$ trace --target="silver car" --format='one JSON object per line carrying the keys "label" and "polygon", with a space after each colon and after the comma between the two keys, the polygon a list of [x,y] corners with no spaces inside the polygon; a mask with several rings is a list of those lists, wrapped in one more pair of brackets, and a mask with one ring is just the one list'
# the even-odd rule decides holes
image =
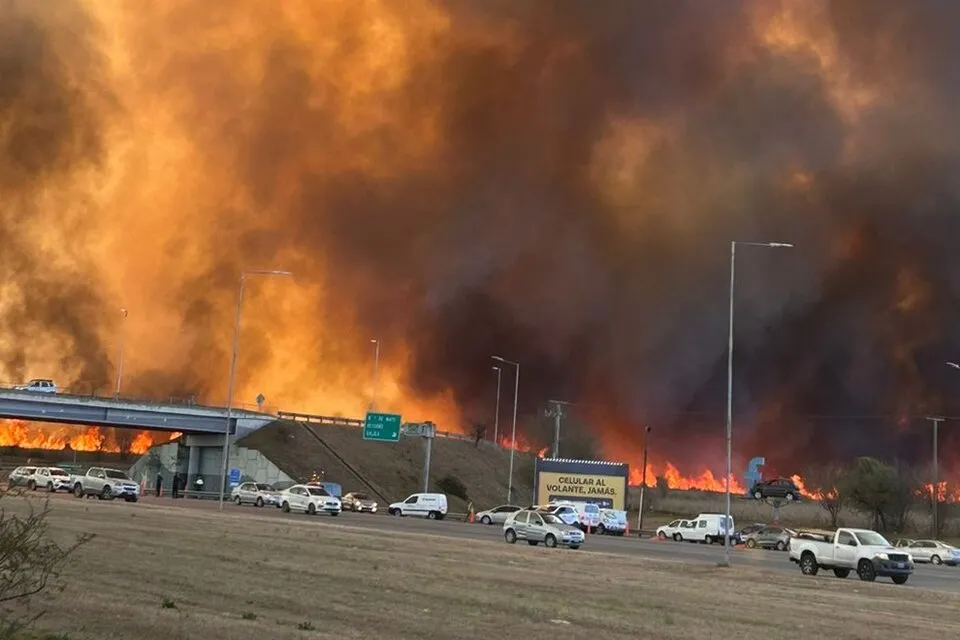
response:
{"label": "silver car", "polygon": [[796,531],[786,528],[778,526],[768,526],[747,534],[743,538],[744,544],[750,548],[754,548],[775,549],[779,551],[784,551],[789,548],[790,540],[798,535]]}
{"label": "silver car", "polygon": [[370,498],[366,493],[360,492],[350,492],[341,497],[342,509],[357,512],[362,512],[377,513],[378,509],[378,505],[376,501]]}
{"label": "silver car", "polygon": [[505,523],[509,516],[521,510],[523,507],[511,505],[501,505],[488,510],[482,511],[475,514],[476,521],[484,525],[501,524]]}
{"label": "silver car", "polygon": [[507,543],[513,544],[520,540],[526,540],[530,545],[535,546],[541,542],[546,546],[552,548],[559,545],[575,549],[579,548],[585,540],[585,534],[579,528],[566,524],[558,517],[554,515],[530,510],[522,510],[510,515],[503,526],[504,537]]}
{"label": "silver car", "polygon": [[245,482],[239,485],[232,490],[231,498],[238,506],[244,504],[252,504],[258,507],[262,507],[266,505],[279,506],[280,493],[274,489],[271,485],[264,483]]}
{"label": "silver car", "polygon": [[935,540],[917,540],[903,548],[913,557],[915,562],[930,563],[938,565],[943,564],[950,566],[957,566],[960,562],[960,550],[944,542]]}
{"label": "silver car", "polygon": [[33,477],[37,469],[38,468],[30,466],[32,467],[18,467],[11,472],[8,478],[8,487],[19,486],[26,486]]}

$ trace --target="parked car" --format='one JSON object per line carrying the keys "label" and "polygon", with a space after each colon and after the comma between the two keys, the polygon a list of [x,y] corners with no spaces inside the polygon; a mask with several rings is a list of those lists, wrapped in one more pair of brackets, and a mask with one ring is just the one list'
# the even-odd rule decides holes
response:
{"label": "parked car", "polygon": [[507,543],[513,544],[520,540],[526,540],[530,545],[535,546],[541,542],[548,547],[565,546],[571,549],[578,549],[585,540],[585,533],[576,526],[567,524],[558,517],[552,514],[533,510],[521,510],[510,515],[503,526],[504,537]]}
{"label": "parked car", "polygon": [[790,541],[789,560],[798,564],[804,575],[815,576],[821,568],[833,570],[837,578],[846,578],[853,569],[862,581],[873,581],[878,577],[891,577],[896,584],[905,584],[914,570],[914,560],[910,554],[894,547],[880,534],[872,530],[840,528],[830,538],[818,532],[812,534],[802,531]]}
{"label": "parked car", "polygon": [[99,499],[108,499],[121,498],[129,502],[137,502],[139,495],[139,485],[135,482],[123,471],[108,468],[92,467],[87,470],[86,474],[72,477],[74,495],[79,498],[87,496],[95,496]]}
{"label": "parked car", "polygon": [[431,519],[441,520],[446,516],[448,508],[446,495],[438,493],[414,493],[403,501],[390,504],[388,508],[388,514],[398,516],[416,516]]}
{"label": "parked car", "polygon": [[341,498],[343,509],[358,512],[365,512],[376,513],[378,509],[378,503],[370,498],[366,493],[360,492],[349,492]]}
{"label": "parked car", "polygon": [[28,482],[32,479],[34,474],[36,471],[36,467],[28,466],[21,466],[13,470],[8,477],[8,487],[19,486],[28,486]]}
{"label": "parked car", "polygon": [[322,481],[313,481],[305,483],[306,486],[322,487],[331,495],[338,498],[341,498],[342,492],[342,487],[339,483]]}
{"label": "parked car", "polygon": [[769,498],[779,498],[791,501],[800,499],[801,495],[799,489],[791,479],[785,478],[778,478],[770,480],[761,481],[754,485],[751,491],[754,498],[758,500]]}
{"label": "parked car", "polygon": [[565,524],[580,527],[580,517],[578,512],[572,505],[566,504],[551,504],[547,505],[542,505],[534,508],[539,512],[554,515],[561,519]]}
{"label": "parked car", "polygon": [[775,549],[779,551],[783,551],[789,549],[790,539],[796,536],[797,532],[793,530],[778,526],[768,526],[748,534],[744,538],[744,544],[750,548],[756,548]]}
{"label": "parked car", "polygon": [[18,385],[14,387],[15,390],[19,390],[42,393],[57,393],[57,386],[51,379],[32,379],[27,383],[22,385]]}
{"label": "parked car", "polygon": [[670,538],[678,542],[683,541],[683,533],[687,530],[691,528],[691,521],[684,519],[677,519],[667,524],[657,528],[656,533],[656,537],[661,540]]}
{"label": "parked car", "polygon": [[475,514],[476,521],[486,525],[498,524],[503,525],[511,514],[521,511],[522,507],[511,505],[501,505]]}
{"label": "parked car", "polygon": [[749,534],[754,533],[766,527],[766,523],[754,523],[741,528],[734,536],[735,540],[735,544],[743,544],[746,538]]}
{"label": "parked car", "polygon": [[328,513],[333,516],[338,516],[342,509],[341,501],[327,492],[324,488],[316,486],[300,485],[294,485],[280,493],[278,506],[283,512],[300,511],[310,515],[314,515],[320,512]]}
{"label": "parked car", "polygon": [[930,563],[937,565],[942,564],[949,566],[957,566],[960,562],[960,549],[941,541],[935,540],[917,540],[902,548],[912,556],[915,562]]}
{"label": "parked car", "polygon": [[607,535],[624,536],[627,530],[627,511],[602,508],[600,511],[600,521],[596,530],[599,535]]}
{"label": "parked car", "polygon": [[239,506],[243,504],[252,504],[258,507],[264,507],[265,505],[278,506],[280,501],[280,492],[275,490],[270,484],[263,483],[245,482],[233,488],[231,495],[231,499]]}
{"label": "parked car", "polygon": [[65,491],[69,492],[73,490],[73,480],[71,475],[63,469],[58,467],[39,467],[28,482],[28,486],[33,490],[38,488],[42,488],[52,493],[58,491]]}

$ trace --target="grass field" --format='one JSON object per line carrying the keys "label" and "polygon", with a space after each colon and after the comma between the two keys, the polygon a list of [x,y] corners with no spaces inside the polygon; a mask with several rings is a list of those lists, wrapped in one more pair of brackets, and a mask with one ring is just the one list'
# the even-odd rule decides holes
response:
{"label": "grass field", "polygon": [[[527,640],[587,637],[681,639],[751,637],[792,640],[799,634],[837,638],[936,640],[953,636],[960,623],[960,596],[888,585],[768,573],[744,568],[722,569],[593,553],[392,533],[379,535],[343,526],[330,519],[278,518],[180,510],[174,507],[55,500],[49,520],[57,537],[82,530],[98,536],[78,551],[65,572],[68,588],[43,600],[40,629],[68,639],[128,638],[138,640],[296,638],[460,639],[509,635]],[[4,498],[6,509],[17,508],[15,498]]]}

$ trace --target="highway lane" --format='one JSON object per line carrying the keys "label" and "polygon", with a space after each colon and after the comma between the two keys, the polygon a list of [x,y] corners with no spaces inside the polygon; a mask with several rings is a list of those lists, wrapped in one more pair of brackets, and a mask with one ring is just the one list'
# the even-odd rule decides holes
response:
{"label": "highway lane", "polygon": [[[300,514],[285,514],[277,508],[268,507],[238,506],[228,502],[223,509],[230,514],[271,518],[292,518],[314,522],[321,526],[345,526],[374,532],[437,535],[467,540],[502,542],[502,528],[496,525],[488,526],[449,520],[437,521],[407,517],[393,517],[380,514],[360,514],[345,512],[337,517],[322,515],[311,517]],[[715,565],[724,558],[723,546],[644,539],[589,535],[582,550],[685,563]],[[960,594],[960,567],[919,565],[906,585]],[[736,547],[732,553],[731,564],[775,571],[799,573],[799,568],[788,560],[788,553]],[[153,504],[176,508],[215,511],[218,503],[208,500],[155,498],[147,497],[136,505],[118,501],[118,508],[136,508],[141,504]],[[879,578],[877,584],[889,584],[891,588],[899,588],[886,578]],[[831,572],[823,571],[817,578],[835,579]],[[57,498],[77,500],[71,496],[61,495]]]}

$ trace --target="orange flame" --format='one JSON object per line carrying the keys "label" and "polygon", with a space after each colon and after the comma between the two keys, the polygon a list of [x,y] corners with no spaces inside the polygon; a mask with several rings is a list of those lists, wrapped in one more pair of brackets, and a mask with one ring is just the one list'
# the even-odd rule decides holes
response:
{"label": "orange flame", "polygon": [[[30,424],[20,420],[2,420],[0,424],[0,447],[17,447],[25,449],[63,450],[69,448],[75,451],[87,452],[100,451],[108,453],[121,453],[122,444],[109,431],[95,427],[84,427],[69,425]],[[180,435],[176,433],[170,434],[146,431],[133,432],[127,431],[126,434],[133,434],[127,449],[129,453],[139,455],[144,453],[155,444],[170,440]]]}
{"label": "orange flame", "polygon": [[511,438],[505,436],[500,439],[499,443],[501,447],[508,449],[512,448],[516,451],[526,453],[535,453],[537,457],[543,457],[549,449],[549,447],[544,447],[540,449],[535,449],[534,447],[522,434],[518,433],[516,439],[516,443],[514,447],[511,447]]}
{"label": "orange flame", "polygon": [[[666,480],[668,488],[684,490],[696,490],[716,492],[726,492],[726,485],[722,476],[717,476],[707,468],[695,476],[685,476],[671,462],[666,462],[659,470],[656,465],[648,463],[646,471],[646,483],[648,487],[654,485],[657,477],[662,477]],[[639,486],[643,481],[643,470],[639,468],[633,468],[630,473],[629,484],[633,486]],[[731,474],[730,481],[730,489],[732,493],[746,493],[744,488]]]}

